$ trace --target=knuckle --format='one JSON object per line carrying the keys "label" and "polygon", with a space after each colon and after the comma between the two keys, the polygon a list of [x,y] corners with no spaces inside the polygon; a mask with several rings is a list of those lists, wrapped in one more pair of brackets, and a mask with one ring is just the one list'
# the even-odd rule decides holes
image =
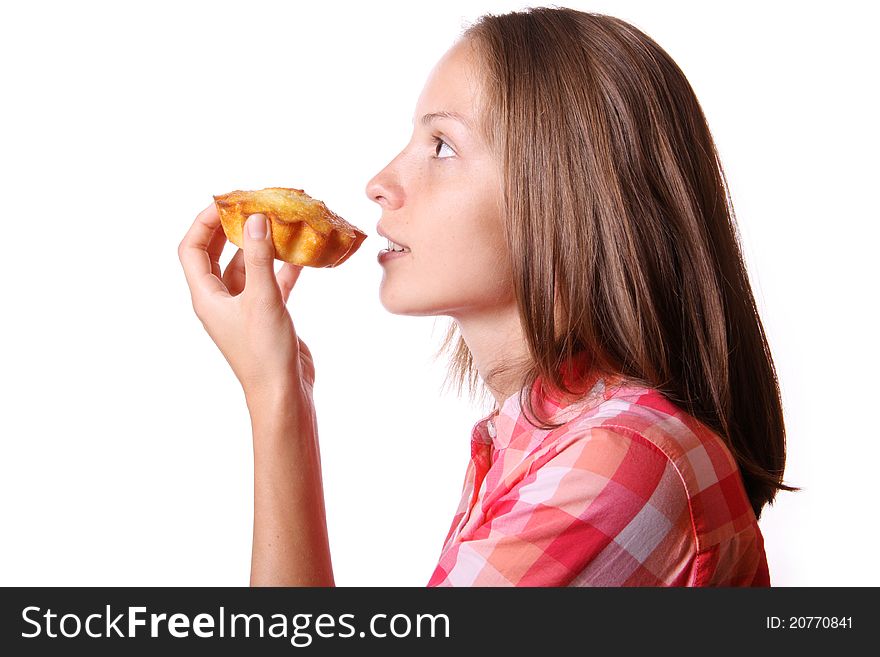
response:
{"label": "knuckle", "polygon": [[263,295],[259,294],[245,294],[243,298],[243,303],[242,307],[248,322],[253,322],[258,323],[262,322],[269,312],[273,309],[273,303]]}
{"label": "knuckle", "polygon": [[264,318],[274,313],[276,308],[274,300],[260,294],[254,301],[254,309],[260,318]]}
{"label": "knuckle", "polygon": [[204,321],[206,312],[205,306],[203,301],[196,297],[192,297],[192,303],[193,311],[200,320]]}
{"label": "knuckle", "polygon": [[263,251],[251,253],[248,259],[252,264],[264,267],[268,265],[272,265],[274,262],[274,258],[273,254]]}
{"label": "knuckle", "polygon": [[212,314],[214,314],[214,305],[210,296],[205,294],[193,293],[191,298],[193,311],[203,324],[207,322]]}

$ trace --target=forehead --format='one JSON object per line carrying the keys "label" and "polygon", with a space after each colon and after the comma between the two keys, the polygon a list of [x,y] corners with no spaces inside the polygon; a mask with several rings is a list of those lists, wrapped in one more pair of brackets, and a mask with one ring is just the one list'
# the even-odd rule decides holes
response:
{"label": "forehead", "polygon": [[451,47],[440,59],[429,74],[416,106],[414,123],[418,122],[424,114],[438,112],[449,112],[461,114],[472,122],[476,118],[480,88],[478,80],[475,55],[471,45],[465,41],[460,41]]}

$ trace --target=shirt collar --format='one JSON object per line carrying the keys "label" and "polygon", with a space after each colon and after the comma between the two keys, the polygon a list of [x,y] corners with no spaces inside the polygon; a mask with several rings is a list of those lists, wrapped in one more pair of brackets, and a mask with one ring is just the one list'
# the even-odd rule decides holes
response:
{"label": "shirt collar", "polygon": [[[549,418],[550,422],[565,422],[572,415],[583,411],[585,407],[593,405],[604,398],[606,389],[605,380],[590,368],[590,358],[583,351],[563,364],[559,370],[565,383],[574,393],[568,394],[558,390],[538,376],[530,390],[533,408],[543,417]],[[474,440],[492,444],[496,450],[504,449],[525,433],[531,434],[536,428],[526,418],[520,402],[524,389],[505,398],[500,408],[496,408],[474,426],[472,435]]]}

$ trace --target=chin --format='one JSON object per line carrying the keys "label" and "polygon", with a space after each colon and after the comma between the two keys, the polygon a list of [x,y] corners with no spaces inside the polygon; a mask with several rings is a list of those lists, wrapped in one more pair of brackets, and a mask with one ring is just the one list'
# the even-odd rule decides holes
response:
{"label": "chin", "polygon": [[392,314],[401,315],[406,315],[411,314],[413,304],[408,300],[400,295],[390,293],[383,287],[380,291],[380,301],[385,310]]}
{"label": "chin", "polygon": [[387,303],[383,301],[382,304],[386,311],[392,314],[404,316],[428,316],[442,314],[428,309],[426,309],[416,305],[412,305],[397,303]]}
{"label": "chin", "polygon": [[430,302],[424,298],[414,298],[390,292],[383,287],[380,291],[380,301],[385,310],[392,314],[407,316],[432,316],[444,314],[443,306],[436,304]]}

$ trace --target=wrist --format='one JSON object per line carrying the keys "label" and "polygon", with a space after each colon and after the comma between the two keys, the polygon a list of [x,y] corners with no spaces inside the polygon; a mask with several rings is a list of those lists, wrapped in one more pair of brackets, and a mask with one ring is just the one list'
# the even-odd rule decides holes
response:
{"label": "wrist", "polygon": [[245,396],[254,432],[254,439],[258,440],[259,436],[272,435],[294,431],[299,434],[307,433],[316,434],[317,430],[314,405],[311,392],[295,386],[278,386],[270,388],[248,391]]}
{"label": "wrist", "polygon": [[311,390],[307,391],[295,381],[280,381],[282,382],[271,383],[254,386],[243,387],[246,403],[252,412],[257,409],[287,407],[303,403],[310,403],[312,398]]}

